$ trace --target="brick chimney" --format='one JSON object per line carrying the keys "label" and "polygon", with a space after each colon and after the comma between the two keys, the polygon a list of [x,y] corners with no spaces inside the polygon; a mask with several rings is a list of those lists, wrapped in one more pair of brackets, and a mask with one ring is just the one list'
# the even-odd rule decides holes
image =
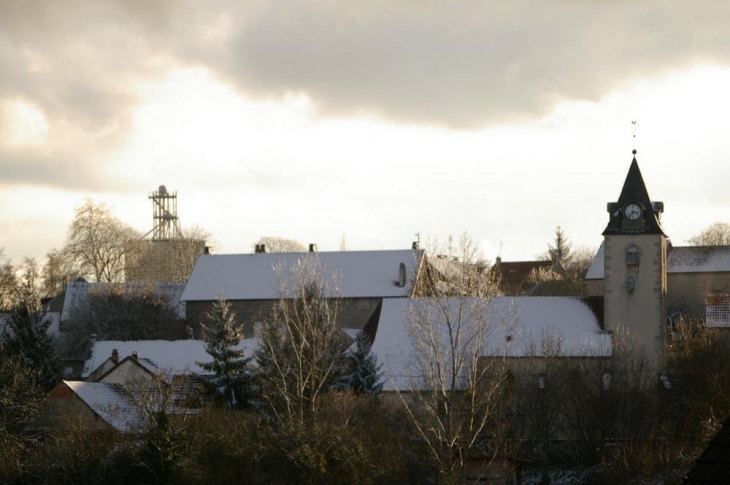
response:
{"label": "brick chimney", "polygon": [[111,357],[112,361],[116,364],[119,360],[119,356],[118,351],[116,348],[112,350]]}

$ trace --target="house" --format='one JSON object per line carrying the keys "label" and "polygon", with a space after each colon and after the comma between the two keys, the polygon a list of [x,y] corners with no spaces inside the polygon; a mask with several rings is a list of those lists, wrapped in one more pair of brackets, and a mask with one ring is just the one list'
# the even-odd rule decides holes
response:
{"label": "house", "polygon": [[[185,338],[187,334],[186,315],[185,305],[180,299],[185,283],[161,283],[151,284],[129,283],[89,283],[81,279],[74,282],[70,282],[58,296],[62,304],[56,303],[55,307],[60,308],[60,312],[47,313],[53,320],[49,331],[57,329],[56,335],[62,343],[73,321],[74,313],[85,308],[93,302],[94,296],[115,295],[126,297],[136,296],[149,291],[154,293],[156,297],[162,298],[175,312],[177,320],[158,326],[154,329],[145,329],[150,338],[167,339],[171,340]],[[86,356],[84,352],[73,355],[68,354],[62,356],[64,370],[63,374],[65,378],[75,378],[79,376]],[[119,311],[117,307],[109,306],[115,311]]]}
{"label": "house", "polygon": [[[66,330],[68,323],[74,312],[88,304],[91,297],[98,295],[111,294],[138,295],[149,289],[153,291],[158,295],[166,299],[168,305],[175,310],[180,321],[184,321],[186,317],[186,308],[180,297],[185,287],[185,283],[157,283],[153,284],[131,283],[89,283],[85,281],[68,282],[64,291],[63,303],[60,318],[60,328],[62,332]],[[176,333],[176,329],[168,329],[167,333],[172,334]]]}
{"label": "house", "polygon": [[[161,406],[166,406],[167,411],[174,414],[192,414],[200,404],[201,384],[196,375],[206,373],[198,362],[208,362],[212,359],[206,351],[206,343],[198,340],[167,341],[163,340],[146,340],[142,341],[97,341],[92,343],[90,356],[85,362],[82,376],[84,381],[62,381],[48,394],[46,407],[43,413],[42,427],[62,427],[67,419],[73,418],[84,428],[94,430],[114,430],[127,433],[139,431],[147,424],[146,413]],[[256,343],[252,338],[241,342],[239,346],[248,356],[253,355]]]}
{"label": "house", "polygon": [[379,309],[384,298],[409,298],[414,295],[424,262],[424,251],[419,249],[406,250],[311,252],[297,253],[268,253],[260,251],[253,254],[203,255],[199,257],[181,298],[187,307],[187,314],[196,337],[200,336],[201,328],[213,303],[222,297],[231,304],[239,322],[243,324],[245,337],[253,337],[255,323],[265,320],[280,299],[293,299],[299,296],[300,285],[313,278],[324,285],[324,297],[338,300],[338,320],[341,327],[360,330],[377,322]]}
{"label": "house", "polygon": [[[176,341],[154,340],[143,340],[141,341],[95,341],[90,350],[90,357],[86,360],[81,377],[87,381],[126,384],[139,379],[145,379],[160,376],[168,380],[175,376],[205,373],[199,362],[208,362],[212,359],[206,351],[206,342],[199,340],[180,340]],[[252,356],[256,346],[255,339],[243,339],[238,347],[244,350],[247,356]]]}
{"label": "house", "polygon": [[113,430],[125,433],[132,432],[139,429],[144,423],[143,413],[131,397],[120,385],[101,382],[92,382],[70,381],[63,380],[48,393],[45,408],[40,421],[40,427],[57,428],[67,426],[79,426],[91,430]]}
{"label": "house", "polygon": [[531,281],[530,278],[540,271],[550,271],[554,264],[551,260],[527,261],[502,261],[501,257],[497,257],[494,265],[492,271],[499,279],[501,292],[506,295],[513,296],[529,295],[535,285],[535,281]]}
{"label": "house", "polygon": [[[383,367],[385,391],[404,391],[417,389],[423,379],[416,367],[413,357],[423,351],[414,347],[409,315],[415,315],[421,322],[430,321],[446,333],[445,314],[450,314],[451,322],[472,327],[477,319],[482,319],[486,327],[482,341],[477,344],[480,358],[503,358],[511,361],[513,366],[518,367],[521,361],[551,357],[608,359],[612,354],[612,336],[602,330],[597,317],[583,300],[569,297],[503,297],[487,299],[454,297],[446,299],[384,299],[372,350]],[[448,335],[444,332],[441,336],[446,346]],[[469,338],[465,329],[464,338]]]}

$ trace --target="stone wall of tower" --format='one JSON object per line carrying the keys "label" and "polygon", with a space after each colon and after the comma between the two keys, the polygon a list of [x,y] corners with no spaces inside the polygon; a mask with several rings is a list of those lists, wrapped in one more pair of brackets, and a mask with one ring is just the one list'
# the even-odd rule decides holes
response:
{"label": "stone wall of tower", "polygon": [[[621,328],[629,332],[639,348],[644,347],[653,357],[660,358],[665,343],[667,278],[666,269],[667,245],[665,236],[656,234],[644,235],[622,235],[605,235],[604,313],[606,330],[616,331]],[[639,265],[627,265],[627,250],[631,245],[639,249]],[[634,278],[633,291],[630,288],[629,278]]]}
{"label": "stone wall of tower", "polygon": [[148,283],[165,282],[175,282],[186,281],[194,266],[196,260],[199,255],[204,253],[205,247],[205,241],[196,239],[182,239],[156,240],[149,240],[136,242],[135,258],[130,258],[125,266],[125,281],[130,282],[144,282]]}

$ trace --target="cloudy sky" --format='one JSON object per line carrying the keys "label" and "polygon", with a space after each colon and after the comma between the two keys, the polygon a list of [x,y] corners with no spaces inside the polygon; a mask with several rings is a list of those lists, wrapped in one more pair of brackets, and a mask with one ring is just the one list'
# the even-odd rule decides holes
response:
{"label": "cloudy sky", "polygon": [[42,258],[50,248],[61,248],[75,209],[86,198],[106,203],[119,218],[145,233],[152,228],[152,206],[146,195],[162,184],[177,192],[181,225],[200,225],[214,235],[219,253],[249,252],[258,236],[273,235],[318,243],[320,250],[337,250],[344,235],[350,249],[408,248],[419,232],[423,242],[468,232],[492,261],[500,251],[505,260],[531,259],[543,250],[560,224],[575,244],[597,247],[608,219],[606,203],[617,199],[635,148],[652,199],[665,201],[664,226],[676,246],[714,221],[730,221],[730,28],[730,3],[659,0],[369,1],[89,1],[0,0],[0,245],[15,262],[26,255]]}

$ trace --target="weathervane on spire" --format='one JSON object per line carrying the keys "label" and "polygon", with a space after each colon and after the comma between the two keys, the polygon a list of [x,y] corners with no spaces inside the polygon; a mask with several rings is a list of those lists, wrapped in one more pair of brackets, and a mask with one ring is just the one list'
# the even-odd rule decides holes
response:
{"label": "weathervane on spire", "polygon": [[637,120],[633,120],[631,121],[632,125],[632,135],[633,153],[635,156],[636,152],[636,128]]}

